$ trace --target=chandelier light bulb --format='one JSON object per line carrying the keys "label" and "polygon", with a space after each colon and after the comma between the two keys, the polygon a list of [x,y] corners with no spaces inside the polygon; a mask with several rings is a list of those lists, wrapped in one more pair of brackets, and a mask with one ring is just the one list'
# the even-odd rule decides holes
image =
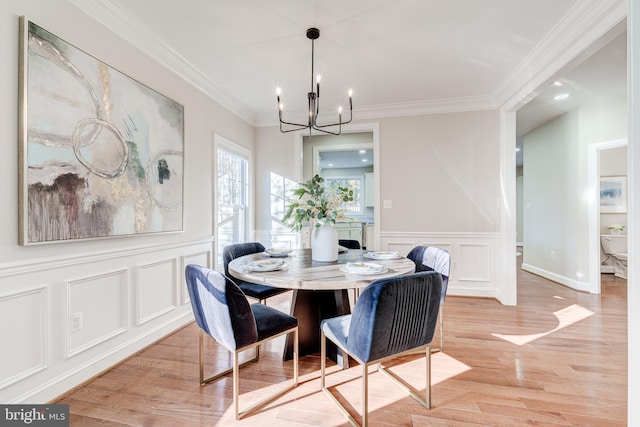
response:
{"label": "chandelier light bulb", "polygon": [[341,106],[339,106],[338,110],[339,114],[342,114],[343,107]]}
{"label": "chandelier light bulb", "polygon": [[353,90],[351,89],[349,89],[348,94],[349,98],[351,98],[353,94]]}
{"label": "chandelier light bulb", "polygon": [[283,103],[279,103],[278,107],[281,112],[283,109]]}
{"label": "chandelier light bulb", "polygon": [[279,96],[281,95],[281,88],[278,86],[276,89],[276,95]]}
{"label": "chandelier light bulb", "polygon": [[321,75],[319,74],[318,73],[316,77],[316,81],[318,84],[321,80]]}

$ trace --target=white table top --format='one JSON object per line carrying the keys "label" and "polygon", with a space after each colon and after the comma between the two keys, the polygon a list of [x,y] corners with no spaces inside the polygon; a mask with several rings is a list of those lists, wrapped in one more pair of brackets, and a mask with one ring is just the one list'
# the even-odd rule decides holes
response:
{"label": "white table top", "polygon": [[[350,250],[340,254],[337,262],[327,263],[312,261],[310,249],[294,250],[287,258],[277,258],[285,261],[286,266],[279,270],[267,272],[251,271],[245,267],[249,262],[262,259],[270,259],[269,255],[262,253],[248,255],[234,259],[228,265],[230,274],[239,279],[256,283],[262,283],[277,287],[292,289],[317,290],[335,290],[365,287],[374,280],[415,272],[415,262],[403,257],[386,260],[375,260],[364,258],[367,251],[361,250]],[[387,267],[387,271],[381,274],[369,275],[360,275],[344,272],[341,268],[348,262],[357,262],[360,261],[373,262]]]}

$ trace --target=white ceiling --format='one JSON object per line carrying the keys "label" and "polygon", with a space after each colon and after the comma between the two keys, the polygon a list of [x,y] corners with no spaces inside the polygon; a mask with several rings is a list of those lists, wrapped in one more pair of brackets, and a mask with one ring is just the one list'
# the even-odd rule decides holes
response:
{"label": "white ceiling", "polygon": [[[259,126],[277,124],[275,88],[281,86],[286,120],[305,121],[306,96],[311,82],[311,43],[306,37],[306,28],[320,28],[321,36],[315,43],[315,69],[322,74],[321,118],[331,119],[339,104],[345,105],[347,89],[353,88],[354,116],[358,119],[415,113],[465,106],[469,109],[495,108],[496,97],[532,52],[580,5],[580,0],[301,0],[94,0],[90,1],[69,0],[74,4],[155,57],[165,55],[161,62],[177,64],[190,81],[251,124]],[[528,126],[548,120],[550,104],[542,97],[527,106],[518,116],[518,122]],[[577,90],[601,78],[599,73],[577,72],[566,80],[567,87]],[[620,57],[614,52],[612,57],[605,55],[602,59],[612,67],[620,65]],[[615,46],[616,52],[623,48],[620,40]],[[621,73],[617,70],[611,74],[619,79]]]}
{"label": "white ceiling", "polygon": [[329,168],[337,169],[344,168],[361,168],[373,166],[373,154],[372,150],[332,150],[329,146],[327,151],[321,151],[320,156],[319,165],[320,169]]}

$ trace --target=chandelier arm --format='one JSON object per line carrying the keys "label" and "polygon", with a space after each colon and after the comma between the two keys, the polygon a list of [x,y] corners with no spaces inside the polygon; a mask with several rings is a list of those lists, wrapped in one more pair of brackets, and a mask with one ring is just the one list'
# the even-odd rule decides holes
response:
{"label": "chandelier arm", "polygon": [[312,126],[311,129],[324,133],[333,135],[337,135],[336,136],[341,134],[341,127],[340,130],[338,132],[334,132],[316,127],[317,126]]}
{"label": "chandelier arm", "polygon": [[314,123],[314,128],[318,130],[322,130],[316,128],[323,128],[328,127],[339,126],[350,123],[352,120],[352,112],[353,111],[349,110],[349,114],[350,114],[349,120],[345,121],[340,120],[340,121],[333,123],[321,125]]}
{"label": "chandelier arm", "polygon": [[[303,124],[291,122],[288,122],[282,119],[282,110],[278,110],[278,114],[280,125],[281,131],[282,129],[282,124],[299,127],[297,128],[302,129],[309,127],[308,126],[307,124]],[[299,130],[297,129],[292,129],[295,130]]]}
{"label": "chandelier arm", "polygon": [[289,129],[283,129],[282,122],[280,125],[280,129],[281,133],[286,133],[303,130],[304,129],[308,129],[309,127],[305,125],[297,128]]}
{"label": "chandelier arm", "polygon": [[282,128],[282,125],[294,126],[298,128],[299,129],[293,129],[295,130],[308,128],[309,126],[306,124],[304,124],[289,122],[282,120],[280,120],[280,124]]}

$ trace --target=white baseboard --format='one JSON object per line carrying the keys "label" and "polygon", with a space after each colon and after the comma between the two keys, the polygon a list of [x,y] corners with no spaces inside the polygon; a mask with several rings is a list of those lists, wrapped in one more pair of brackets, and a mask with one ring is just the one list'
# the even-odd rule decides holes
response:
{"label": "white baseboard", "polygon": [[522,266],[522,270],[532,273],[563,285],[568,287],[579,291],[588,292],[589,288],[589,282],[583,282],[572,279],[566,277],[534,266],[529,264],[523,263]]}

